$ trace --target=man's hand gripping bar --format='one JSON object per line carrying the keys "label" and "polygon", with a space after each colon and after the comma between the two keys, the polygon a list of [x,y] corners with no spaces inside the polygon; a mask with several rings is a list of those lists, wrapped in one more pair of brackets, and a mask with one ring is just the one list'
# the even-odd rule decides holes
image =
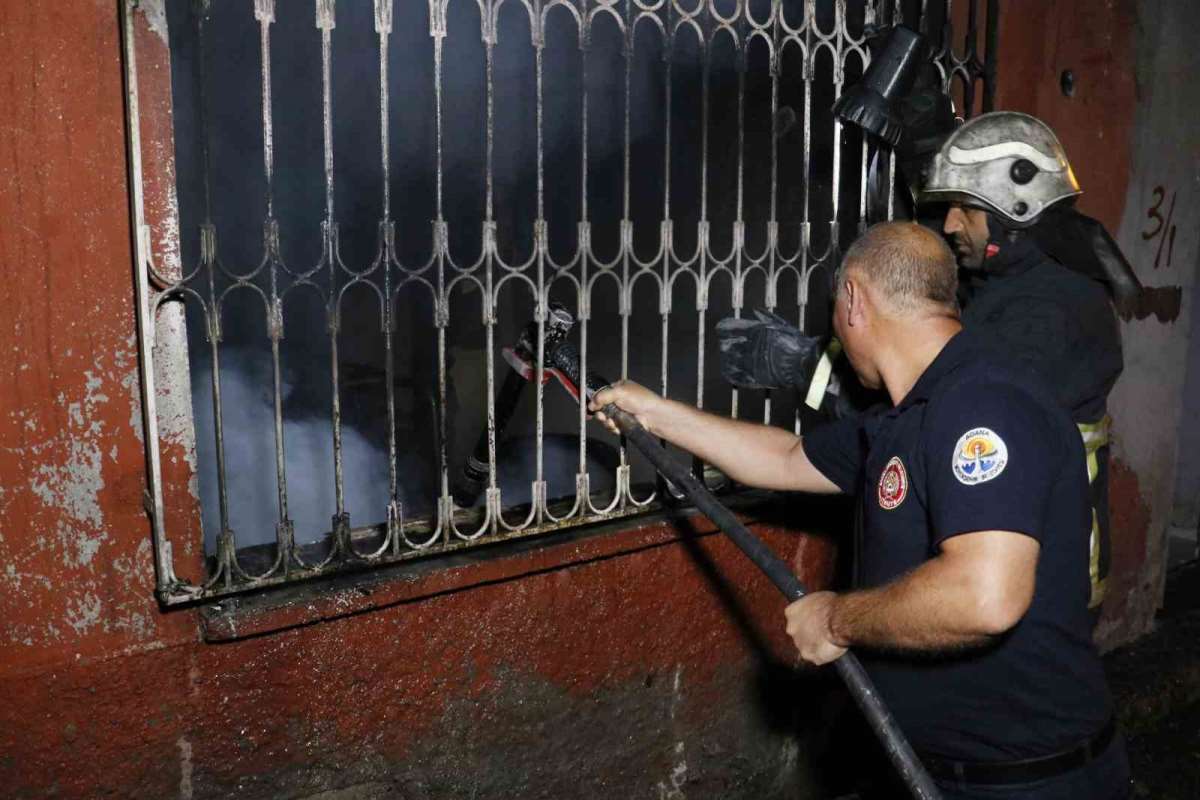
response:
{"label": "man's hand gripping bar", "polygon": [[[784,561],[780,559],[707,489],[686,465],[679,462],[631,415],[614,404],[608,404],[602,412],[616,424],[626,438],[652,463],[655,468],[730,538],[747,557],[770,579],[789,601],[798,600],[806,594],[806,589]],[[889,758],[914,798],[936,800],[941,795],[855,655],[848,652],[832,663],[882,744]],[[570,341],[564,339],[545,352],[546,371],[551,371],[569,391],[584,403],[610,383],[591,373],[581,377],[581,363],[577,349]]]}

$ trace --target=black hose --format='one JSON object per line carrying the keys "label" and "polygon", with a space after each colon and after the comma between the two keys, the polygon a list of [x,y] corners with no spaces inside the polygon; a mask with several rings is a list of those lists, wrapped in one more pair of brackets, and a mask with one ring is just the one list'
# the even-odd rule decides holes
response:
{"label": "black hose", "polygon": [[[458,507],[467,508],[473,506],[486,487],[489,477],[490,432],[486,425],[481,431],[474,449],[464,465],[461,473],[451,491]],[[495,403],[495,414],[494,437],[499,440],[511,419],[528,380],[515,370],[509,369],[505,377]]]}
{"label": "black hose", "polygon": [[[675,460],[635,418],[611,403],[604,408],[604,414],[614,421],[628,440],[706,516],[730,538],[791,602],[806,595],[806,589],[785,562],[779,558],[701,483],[686,466]],[[880,739],[889,758],[914,797],[929,800],[940,797],[939,791],[919,760],[890,711],[886,707],[862,665],[853,653],[848,652],[834,662],[834,666],[872,728]]]}
{"label": "black hose", "polygon": [[[779,558],[701,483],[687,466],[677,461],[634,417],[614,404],[608,404],[602,412],[615,423],[627,440],[635,446],[667,480],[673,484],[706,516],[732,540],[790,601],[798,600],[807,593],[803,585],[784,561]],[[941,794],[855,655],[849,651],[832,663],[869,724],[880,740],[888,757],[914,798],[921,800],[939,800]],[[592,373],[581,380],[578,352],[570,342],[565,341],[547,355],[547,363],[581,388],[580,396],[589,399],[608,383]]]}

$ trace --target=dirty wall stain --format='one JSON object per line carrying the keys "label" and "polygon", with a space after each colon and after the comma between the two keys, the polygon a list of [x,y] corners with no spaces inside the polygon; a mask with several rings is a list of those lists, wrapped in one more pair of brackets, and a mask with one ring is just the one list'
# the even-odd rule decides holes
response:
{"label": "dirty wall stain", "polygon": [[70,5],[4,4],[0,9],[0,46],[8,55],[0,68],[0,106],[6,110],[6,124],[0,129],[0,218],[9,221],[0,232],[0,281],[16,293],[0,325],[0,443],[0,576],[7,590],[0,593],[0,632],[5,644],[4,672],[93,655],[118,653],[194,637],[194,622],[158,615],[153,595],[154,571],[142,498],[145,482],[143,450],[138,438],[141,405],[135,402],[137,349],[132,303],[133,281],[119,32],[116,3],[90,2]]}

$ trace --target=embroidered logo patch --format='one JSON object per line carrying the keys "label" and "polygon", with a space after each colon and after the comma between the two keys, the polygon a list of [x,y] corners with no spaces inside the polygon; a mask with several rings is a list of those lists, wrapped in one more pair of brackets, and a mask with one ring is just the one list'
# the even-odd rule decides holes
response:
{"label": "embroidered logo patch", "polygon": [[908,477],[904,466],[899,457],[892,457],[881,474],[877,489],[879,505],[886,510],[891,510],[899,506],[904,500],[907,494],[908,486]]}
{"label": "embroidered logo patch", "polygon": [[952,469],[958,481],[966,485],[975,485],[994,479],[1002,473],[1006,466],[1008,458],[1007,448],[1004,442],[998,435],[988,428],[975,428],[964,433],[957,442],[952,460]]}

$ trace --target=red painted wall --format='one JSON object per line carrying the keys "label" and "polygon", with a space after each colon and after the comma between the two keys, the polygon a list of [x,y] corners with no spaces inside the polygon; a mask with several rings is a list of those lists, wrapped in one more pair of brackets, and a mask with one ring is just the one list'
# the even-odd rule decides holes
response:
{"label": "red painted wall", "polygon": [[[1078,208],[1103,222],[1115,235],[1121,221],[1131,164],[1131,139],[1134,127],[1137,92],[1134,65],[1135,3],[1131,0],[1092,2],[1085,0],[1002,0],[1000,22],[999,80],[995,108],[1022,111],[1042,119],[1055,131],[1065,147],[1083,191]],[[1074,95],[1066,97],[1059,86],[1063,70],[1071,70],[1075,79]]]}
{"label": "red painted wall", "polygon": [[[679,785],[712,797],[738,789],[758,796],[796,783],[795,714],[771,676],[787,674],[780,597],[726,542],[708,532],[685,542],[670,524],[562,541],[526,553],[414,577],[404,570],[274,611],[243,610],[201,622],[201,609],[161,612],[154,599],[150,532],[142,501],[146,478],[141,431],[119,29],[116,2],[0,4],[0,109],[0,266],[8,300],[0,342],[0,563],[5,571],[0,599],[0,781],[4,797],[276,797],[358,785],[371,797],[392,789],[408,796],[669,796]],[[828,577],[832,551],[827,542],[766,524],[755,527],[812,582]],[[151,64],[139,89],[147,108],[163,100],[168,78]],[[166,498],[175,531],[195,521],[187,496]],[[170,193],[157,183],[148,187],[148,213],[161,220]],[[165,470],[186,470],[182,452],[167,450]],[[169,118],[146,114],[147,126],[169,124]],[[228,642],[206,644],[201,630]]]}
{"label": "red painted wall", "polygon": [[[1074,0],[1047,3],[1040,0],[1005,0],[1001,7],[999,73],[996,107],[1027,112],[1047,122],[1062,141],[1084,193],[1078,202],[1081,210],[1103,222],[1115,238],[1119,236],[1133,171],[1133,143],[1139,120],[1139,63],[1136,54],[1139,26],[1155,23],[1138,18],[1138,5],[1132,0],[1110,0],[1102,3]],[[1158,551],[1147,542],[1153,536],[1150,492],[1146,479],[1123,461],[1119,447],[1114,452],[1110,478],[1110,507],[1113,543],[1113,561],[1101,629],[1102,642],[1110,647],[1144,632],[1160,599],[1162,567],[1157,561]],[[1147,273],[1140,252],[1126,251],[1143,281],[1149,286],[1159,281]],[[1061,75],[1067,69],[1074,75],[1074,93],[1068,97],[1061,89]],[[1127,346],[1143,332],[1131,325],[1122,332]],[[1128,362],[1124,383],[1139,379]],[[1171,131],[1161,131],[1165,149],[1170,147]],[[1130,420],[1116,419],[1117,434]],[[1127,441],[1125,447],[1139,448],[1139,441]]]}
{"label": "red painted wall", "polygon": [[194,627],[183,618],[159,616],[148,599],[154,583],[142,501],[144,481],[131,284],[131,248],[119,42],[114,3],[47,4],[0,5],[1,70],[0,176],[0,266],[6,298],[0,364],[5,389],[0,394],[0,561],[7,571],[0,606],[4,629],[3,661],[6,670],[35,668],[194,640]]}
{"label": "red painted wall", "polygon": [[[115,2],[88,0],[76,3],[0,3],[0,269],[8,300],[0,335],[0,508],[0,782],[6,797],[292,797],[350,785],[408,796],[681,796],[763,796],[798,787],[794,693],[781,629],[782,600],[723,539],[709,535],[689,544],[671,524],[598,535],[476,565],[405,578],[403,572],[279,611],[246,610],[202,624],[198,609],[162,613],[155,602],[149,528],[142,506],[145,477],[138,391],[119,29]],[[1127,4],[1010,2],[1004,3],[999,107],[1024,109],[1047,119],[1062,136],[1087,192],[1083,207],[1115,227],[1128,178],[1127,144],[1132,94]],[[755,526],[779,552],[793,555],[801,577],[818,584],[829,576],[831,551],[826,541],[765,523]],[[1135,509],[1137,476],[1116,470],[1113,504]],[[1141,516],[1114,516],[1123,543],[1145,535]],[[1074,68],[1080,89],[1071,101],[1058,95],[1058,72]],[[175,531],[188,524],[186,497],[168,499]],[[815,708],[817,687],[802,683],[803,708]],[[167,202],[160,187],[151,187],[148,204]],[[173,453],[165,469],[185,469],[181,453]],[[154,102],[152,80],[142,87],[144,103]],[[232,641],[206,644],[201,631]]]}

